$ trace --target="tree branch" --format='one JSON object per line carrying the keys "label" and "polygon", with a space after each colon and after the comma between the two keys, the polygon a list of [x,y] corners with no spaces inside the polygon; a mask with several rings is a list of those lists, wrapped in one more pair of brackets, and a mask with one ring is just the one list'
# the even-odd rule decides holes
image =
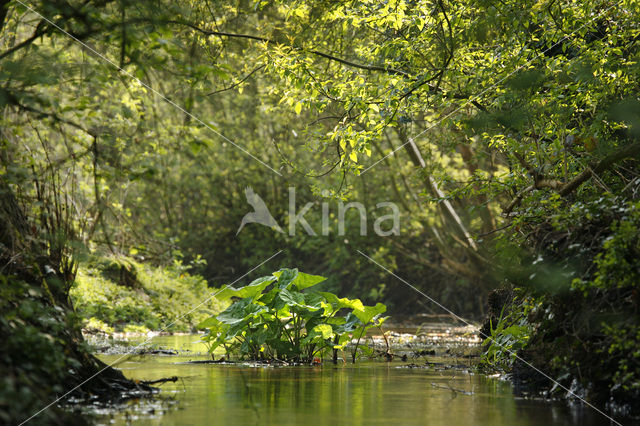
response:
{"label": "tree branch", "polygon": [[519,191],[510,203],[503,209],[503,215],[508,215],[521,201],[526,194],[536,189],[549,188],[557,191],[559,195],[564,197],[568,195],[578,188],[581,184],[585,182],[592,176],[600,173],[609,169],[618,162],[627,158],[640,156],[640,142],[635,142],[607,156],[599,161],[591,162],[583,171],[568,182],[564,182],[547,178],[537,179],[535,183]]}
{"label": "tree branch", "polygon": [[624,159],[631,157],[636,157],[640,156],[640,142],[635,142],[604,158],[598,162],[592,163],[582,172],[557,191],[562,196],[566,196],[575,190],[583,183],[591,177],[594,173],[599,174],[613,166],[616,163]]}
{"label": "tree branch", "polygon": [[54,113],[49,113],[35,108],[27,105],[22,104],[14,94],[5,89],[0,88],[0,95],[3,95],[7,102],[7,104],[15,106],[17,109],[35,114],[40,118],[49,118],[59,123],[66,124],[70,126],[80,130],[86,133],[89,133],[87,129],[80,125],[74,122],[61,117]]}
{"label": "tree branch", "polygon": [[220,89],[207,94],[207,96],[211,96],[222,92],[230,90],[236,87],[245,81],[249,78],[256,72],[264,68],[266,65],[263,64],[254,69],[248,74],[247,75],[230,86],[226,88]]}
{"label": "tree branch", "polygon": [[412,78],[408,72],[388,67],[374,65],[362,64],[338,57],[318,50],[310,49],[295,45],[282,43],[269,38],[247,34],[242,34],[208,30],[188,22],[173,20],[168,20],[167,23],[174,24],[183,25],[208,36],[213,36],[231,38],[239,38],[258,41],[268,44],[284,45],[294,49],[302,51],[352,67],[365,70],[383,72],[394,75],[400,75],[408,78]]}
{"label": "tree branch", "polygon": [[47,25],[44,21],[40,21],[36,27],[32,35],[26,39],[10,48],[0,54],[0,60],[8,56],[17,51],[30,45],[38,38],[46,33],[46,29]]}

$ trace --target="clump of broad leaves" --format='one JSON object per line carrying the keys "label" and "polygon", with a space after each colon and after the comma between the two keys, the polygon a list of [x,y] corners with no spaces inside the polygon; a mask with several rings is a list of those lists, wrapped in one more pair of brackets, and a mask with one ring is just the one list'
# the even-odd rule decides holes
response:
{"label": "clump of broad leaves", "polygon": [[228,354],[238,354],[245,359],[260,360],[279,360],[288,362],[309,363],[333,354],[335,359],[336,351],[344,349],[352,339],[356,342],[352,347],[352,357],[354,361],[359,354],[371,353],[371,349],[359,344],[368,329],[381,326],[388,317],[381,316],[386,310],[386,305],[379,303],[374,306],[366,306],[358,299],[341,298],[330,292],[315,291],[311,288],[324,281],[324,277],[304,273],[294,269],[282,269],[270,275],[260,278],[241,288],[227,286],[215,296],[223,300],[231,299],[233,303],[223,312],[200,323],[199,328],[207,330],[202,339],[208,345],[210,353],[222,345]]}

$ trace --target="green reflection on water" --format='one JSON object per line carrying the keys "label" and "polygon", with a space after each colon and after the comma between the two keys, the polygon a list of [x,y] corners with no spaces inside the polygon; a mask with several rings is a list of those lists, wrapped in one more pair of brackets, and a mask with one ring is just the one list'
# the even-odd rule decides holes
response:
{"label": "green reflection on water", "polygon": [[[179,403],[178,408],[169,410],[163,414],[145,414],[135,418],[136,423],[157,425],[224,424],[298,425],[350,424],[354,425],[383,424],[469,425],[498,425],[602,424],[604,419],[586,409],[580,408],[569,409],[563,404],[518,399],[513,397],[510,385],[506,382],[460,371],[397,368],[405,363],[368,362],[356,364],[272,368],[197,364],[175,364],[186,360],[206,359],[205,356],[147,356],[133,358],[119,365],[127,377],[149,380],[172,376],[182,377],[181,382],[162,384],[163,394],[173,395]],[[191,336],[161,336],[153,342],[165,347],[202,350],[190,344],[198,338]],[[127,423],[127,413],[97,418],[101,424],[113,421],[117,424]],[[460,394],[441,387],[472,391],[473,395]],[[119,356],[101,356],[105,362],[115,361]]]}

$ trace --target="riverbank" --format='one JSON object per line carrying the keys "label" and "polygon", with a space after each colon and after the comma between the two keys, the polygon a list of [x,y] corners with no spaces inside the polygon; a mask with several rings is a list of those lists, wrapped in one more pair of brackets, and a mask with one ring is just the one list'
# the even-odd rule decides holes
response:
{"label": "riverbank", "polygon": [[155,266],[137,261],[127,257],[93,257],[79,265],[76,282],[70,292],[75,309],[83,319],[83,328],[88,331],[109,333],[145,333],[161,330],[169,332],[191,332],[199,322],[223,310],[225,305],[211,296],[210,284],[200,276],[188,274],[186,267],[177,261],[173,266]]}
{"label": "riverbank", "polygon": [[[488,295],[490,315],[481,331],[487,338],[486,364],[491,368],[510,373],[516,384],[525,391],[570,399],[581,398],[610,413],[640,418],[640,409],[637,403],[640,398],[640,313],[639,309],[640,271],[638,260],[640,255],[640,202],[608,195],[595,199],[590,203],[577,204],[566,210],[546,208],[534,214],[548,218],[541,223],[527,217],[522,217],[523,233],[530,236],[520,242],[536,247],[536,258],[523,256],[512,263],[506,272],[508,285]],[[551,382],[525,364],[530,363],[556,380]]]}
{"label": "riverbank", "polygon": [[31,420],[33,424],[70,425],[87,424],[87,419],[60,408],[58,403],[70,397],[78,401],[113,400],[131,392],[152,393],[151,387],[127,379],[120,371],[110,367],[91,354],[81,334],[81,322],[69,299],[69,290],[73,283],[76,263],[66,250],[50,240],[37,238],[35,225],[31,227],[11,191],[0,181],[0,288],[0,334],[2,342],[0,348],[0,424],[19,424]]}

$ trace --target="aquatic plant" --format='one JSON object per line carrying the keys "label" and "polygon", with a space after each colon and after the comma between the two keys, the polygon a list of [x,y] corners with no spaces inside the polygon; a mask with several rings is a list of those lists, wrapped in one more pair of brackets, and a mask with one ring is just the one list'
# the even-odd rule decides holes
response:
{"label": "aquatic plant", "polygon": [[202,339],[208,346],[211,353],[222,345],[228,354],[238,353],[243,357],[255,360],[265,359],[309,363],[333,353],[334,363],[337,358],[337,351],[344,349],[353,338],[357,339],[352,355],[354,362],[357,356],[360,341],[369,328],[380,326],[388,318],[380,316],[386,311],[386,305],[379,303],[374,306],[366,306],[358,299],[341,298],[330,292],[309,290],[326,279],[321,276],[307,274],[294,269],[282,269],[268,276],[258,278],[243,288],[225,287],[215,296],[221,300],[235,300],[226,310],[200,323],[198,327],[207,330]]}

